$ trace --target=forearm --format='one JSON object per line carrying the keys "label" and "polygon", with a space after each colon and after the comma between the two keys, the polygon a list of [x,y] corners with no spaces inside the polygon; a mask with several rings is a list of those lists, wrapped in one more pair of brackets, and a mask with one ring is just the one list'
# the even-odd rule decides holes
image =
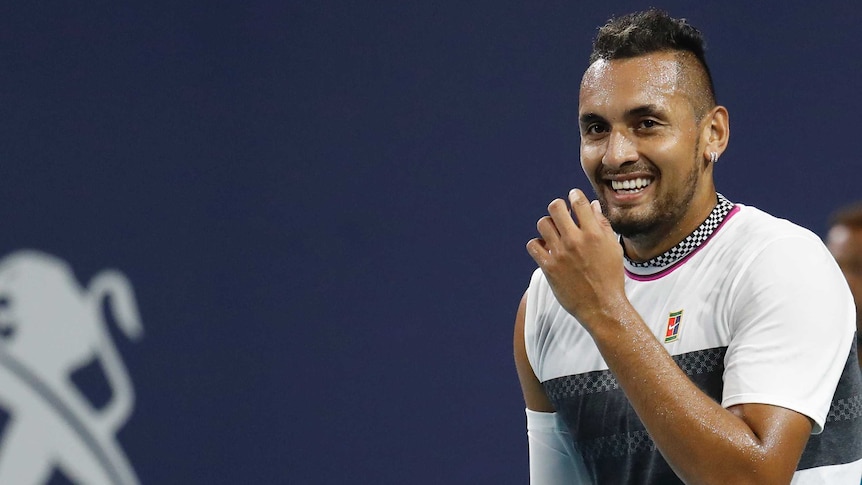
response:
{"label": "forearm", "polygon": [[697,387],[674,362],[626,299],[608,308],[612,310],[591,316],[587,327],[612,372],[664,457],[680,478],[687,483],[788,483],[795,467],[795,462],[778,452],[769,429],[752,429],[745,419],[722,407]]}

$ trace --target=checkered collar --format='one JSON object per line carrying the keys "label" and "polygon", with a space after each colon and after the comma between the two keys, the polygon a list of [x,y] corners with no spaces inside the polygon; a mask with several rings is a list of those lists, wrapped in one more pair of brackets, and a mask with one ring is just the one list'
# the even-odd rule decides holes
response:
{"label": "checkered collar", "polygon": [[645,269],[663,269],[674,264],[689,255],[704,243],[717,229],[734,207],[733,203],[720,194],[717,194],[717,204],[703,223],[688,236],[675,246],[662,254],[643,262],[636,262],[625,256],[626,267],[639,273],[643,273]]}

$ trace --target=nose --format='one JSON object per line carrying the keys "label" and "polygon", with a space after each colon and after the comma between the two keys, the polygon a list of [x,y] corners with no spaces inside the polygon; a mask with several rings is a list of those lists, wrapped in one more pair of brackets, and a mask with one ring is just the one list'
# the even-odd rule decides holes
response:
{"label": "nose", "polygon": [[612,130],[608,138],[608,144],[602,160],[603,165],[614,168],[617,168],[628,162],[635,162],[639,157],[634,141],[624,131],[616,130]]}

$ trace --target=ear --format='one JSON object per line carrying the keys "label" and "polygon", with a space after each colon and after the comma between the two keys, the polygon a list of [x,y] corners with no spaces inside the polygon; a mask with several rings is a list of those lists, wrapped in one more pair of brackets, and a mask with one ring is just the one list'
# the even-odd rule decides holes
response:
{"label": "ear", "polygon": [[729,139],[730,132],[729,127],[729,118],[727,109],[722,106],[716,106],[706,114],[702,122],[701,145],[703,148],[702,157],[706,162],[710,162],[713,153],[720,157],[726,149]]}

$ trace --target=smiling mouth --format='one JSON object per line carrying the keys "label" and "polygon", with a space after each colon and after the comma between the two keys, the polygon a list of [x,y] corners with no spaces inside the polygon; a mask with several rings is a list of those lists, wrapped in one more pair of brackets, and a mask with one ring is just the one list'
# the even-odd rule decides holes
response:
{"label": "smiling mouth", "polygon": [[610,181],[610,186],[615,192],[625,194],[634,194],[642,191],[653,182],[652,180],[647,178],[637,178],[633,179],[620,181],[614,180]]}

